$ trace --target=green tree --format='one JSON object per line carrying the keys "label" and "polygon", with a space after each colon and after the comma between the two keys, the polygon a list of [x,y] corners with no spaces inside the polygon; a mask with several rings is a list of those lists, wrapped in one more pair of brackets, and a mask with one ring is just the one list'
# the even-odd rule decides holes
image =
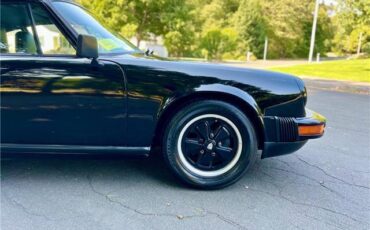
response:
{"label": "green tree", "polygon": [[233,29],[229,28],[221,30],[219,29],[214,28],[206,32],[202,38],[201,42],[200,47],[203,51],[204,54],[208,60],[214,60],[212,59],[220,60],[222,59],[222,55],[227,52],[234,50],[236,48],[237,36],[236,32]]}
{"label": "green tree", "polygon": [[110,27],[124,36],[129,37],[135,36],[137,40],[137,45],[139,46],[141,41],[148,38],[150,34],[161,35],[166,31],[166,27],[171,19],[179,15],[173,12],[178,12],[179,5],[183,4],[184,1],[178,0],[99,0],[80,0],[81,4],[83,5],[91,11]]}
{"label": "green tree", "polygon": [[[245,56],[246,51],[251,51],[260,59],[263,55],[265,37],[269,38],[268,58],[284,58],[307,57],[309,48],[312,25],[314,0],[78,0],[108,26],[125,37],[137,37],[137,46],[142,41],[154,36],[161,36],[171,56],[177,57],[182,56],[205,57],[209,59],[238,58]],[[367,0],[338,0],[338,7],[321,4],[320,8],[315,47],[315,52],[319,52],[323,55],[334,48],[335,51],[345,53],[356,51],[359,37],[363,34],[363,50],[370,50],[370,5]]]}
{"label": "green tree", "polygon": [[234,16],[235,27],[236,27],[240,37],[244,46],[244,53],[248,50],[253,52],[257,57],[261,57],[263,52],[264,46],[265,37],[267,36],[268,26],[266,20],[263,16],[263,11],[261,3],[259,0],[243,0]]}
{"label": "green tree", "polygon": [[164,37],[164,44],[168,50],[170,56],[177,57],[191,56],[191,53],[194,35],[192,31],[185,30],[183,29],[178,29],[180,30],[176,30],[168,32]]}
{"label": "green tree", "polygon": [[[240,4],[238,11],[235,15],[235,24],[242,40],[249,49],[260,59],[263,55],[265,37],[269,38],[269,58],[276,58],[299,57],[306,57],[308,53],[310,37],[312,26],[312,20],[313,0],[243,0]],[[318,28],[319,31],[316,42],[316,52],[323,52],[327,50],[332,33],[328,30],[330,21],[326,7],[321,7]]]}
{"label": "green tree", "polygon": [[367,47],[370,47],[370,3],[366,0],[339,0],[338,5],[336,9],[337,13],[333,20],[336,30],[334,41],[335,47],[335,51],[339,53],[355,53],[357,49],[358,44],[360,35],[362,34],[362,45],[365,49],[363,50],[370,53]]}
{"label": "green tree", "polygon": [[[328,17],[328,12],[332,11],[332,6],[321,5],[320,8],[317,26],[315,42],[314,53],[319,53],[323,55],[331,50],[332,46],[332,40],[334,37],[334,28],[332,25],[332,19]],[[298,40],[297,46],[293,51],[294,56],[299,57],[307,57],[309,53],[310,43],[312,28],[312,21],[308,17],[307,20],[302,22],[302,35]]]}
{"label": "green tree", "polygon": [[[234,41],[238,39],[238,35],[231,22],[233,17],[239,6],[239,0],[186,0],[192,9],[190,14],[192,16],[190,24],[194,26],[194,45],[192,50],[195,57],[205,57],[209,59],[218,58],[216,59],[221,59],[224,53],[220,52],[220,50],[228,50],[224,52],[235,53],[237,47],[234,42],[229,43],[229,47],[225,48],[217,44],[224,44],[229,42],[227,41]],[[204,44],[207,40],[212,42],[212,44]],[[214,55],[214,50],[217,50],[216,55]],[[230,34],[226,33],[230,32]]]}
{"label": "green tree", "polygon": [[195,15],[192,15],[193,6],[185,1],[178,1],[178,3],[167,13],[162,17],[164,22],[164,26],[162,31],[162,35],[164,35],[164,43],[169,52],[170,56],[178,57],[183,56],[189,56],[194,47],[195,26],[192,19]]}

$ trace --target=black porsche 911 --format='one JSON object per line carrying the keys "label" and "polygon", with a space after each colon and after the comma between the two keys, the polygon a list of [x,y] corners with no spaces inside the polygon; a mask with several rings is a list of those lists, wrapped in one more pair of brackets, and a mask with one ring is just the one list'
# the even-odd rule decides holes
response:
{"label": "black porsche 911", "polygon": [[147,52],[141,51],[119,36],[110,32],[102,26],[84,9],[70,1],[52,0],[1,0],[0,50],[1,54],[1,150],[3,154],[32,153],[60,153],[149,155],[154,148],[162,149],[165,162],[178,178],[190,185],[203,188],[217,188],[229,185],[238,180],[253,163],[258,155],[258,150],[262,150],[262,158],[291,153],[299,149],[310,139],[322,137],[325,126],[325,118],[305,108],[307,95],[303,81],[293,76],[271,72],[200,63],[173,61],[157,57]]}

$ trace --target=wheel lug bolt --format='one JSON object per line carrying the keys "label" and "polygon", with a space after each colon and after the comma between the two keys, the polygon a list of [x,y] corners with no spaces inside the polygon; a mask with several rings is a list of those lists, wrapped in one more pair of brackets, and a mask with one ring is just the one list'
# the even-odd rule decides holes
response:
{"label": "wheel lug bolt", "polygon": [[213,151],[211,155],[214,157],[216,156],[216,153],[214,152]]}
{"label": "wheel lug bolt", "polygon": [[214,136],[213,132],[212,134],[211,132],[210,137],[213,138]]}
{"label": "wheel lug bolt", "polygon": [[204,154],[204,150],[200,150],[200,154]]}
{"label": "wheel lug bolt", "polygon": [[218,146],[221,147],[222,145],[221,141],[220,143],[219,141]]}

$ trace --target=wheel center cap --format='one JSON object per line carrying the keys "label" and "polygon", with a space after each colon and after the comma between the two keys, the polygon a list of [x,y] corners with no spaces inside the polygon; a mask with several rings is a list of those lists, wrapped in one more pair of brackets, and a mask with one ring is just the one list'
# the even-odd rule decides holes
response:
{"label": "wheel center cap", "polygon": [[216,146],[216,142],[212,141],[209,141],[209,142],[205,144],[205,146],[208,151],[212,151],[215,147]]}
{"label": "wheel center cap", "polygon": [[208,151],[209,150],[213,150],[214,146],[214,144],[213,143],[209,143],[207,146]]}

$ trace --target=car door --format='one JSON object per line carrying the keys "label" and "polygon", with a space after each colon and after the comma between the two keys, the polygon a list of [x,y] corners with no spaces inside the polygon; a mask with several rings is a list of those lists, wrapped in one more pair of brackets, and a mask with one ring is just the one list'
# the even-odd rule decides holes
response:
{"label": "car door", "polygon": [[94,146],[125,146],[126,96],[123,71],[118,65],[112,62],[99,60],[100,65],[93,65],[89,59],[75,57],[75,50],[70,44],[68,38],[61,32],[51,14],[39,3],[10,3],[2,2],[1,7],[1,30],[0,45],[1,55],[0,59],[1,71],[1,144],[65,145]]}

